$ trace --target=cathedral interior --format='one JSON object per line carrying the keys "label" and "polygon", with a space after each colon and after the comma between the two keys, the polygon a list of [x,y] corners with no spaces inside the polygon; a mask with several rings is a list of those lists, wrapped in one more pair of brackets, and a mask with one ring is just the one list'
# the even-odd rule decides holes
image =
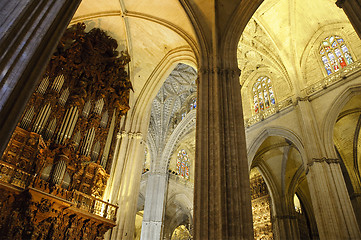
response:
{"label": "cathedral interior", "polygon": [[0,166],[0,239],[64,240],[69,239],[109,240],[124,239],[158,240],[249,239],[265,240],[278,239],[361,239],[361,0],[208,0],[150,0],[97,0],[21,1],[0,2],[0,132],[1,151]]}

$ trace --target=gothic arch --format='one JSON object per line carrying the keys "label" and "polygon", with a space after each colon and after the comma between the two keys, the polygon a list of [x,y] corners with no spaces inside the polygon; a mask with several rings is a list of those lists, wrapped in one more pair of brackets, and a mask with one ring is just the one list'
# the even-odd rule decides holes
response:
{"label": "gothic arch", "polygon": [[361,85],[359,84],[357,85],[352,85],[347,87],[333,102],[330,109],[327,112],[323,120],[323,124],[321,125],[325,127],[322,129],[324,141],[325,149],[327,157],[332,158],[337,158],[337,156],[336,152],[334,148],[333,137],[333,129],[336,123],[338,116],[345,105],[352,97],[356,95],[361,94]]}
{"label": "gothic arch", "polygon": [[[306,72],[307,61],[308,57],[312,57],[312,51],[315,46],[318,48],[324,38],[332,34],[335,35],[339,35],[343,38],[346,39],[346,43],[348,47],[350,46],[350,42],[348,38],[348,33],[343,29],[350,24],[346,22],[341,22],[339,23],[328,24],[320,27],[309,40],[302,53],[300,63],[302,72]],[[351,53],[353,57],[354,56],[356,55],[352,52],[352,47],[348,49]],[[319,65],[320,69],[323,69],[323,66]]]}
{"label": "gothic arch", "polygon": [[251,18],[263,1],[263,0],[252,1],[252,0],[241,1],[241,2],[235,10],[233,14],[233,17],[228,24],[224,42],[226,43],[221,50],[222,57],[225,59],[229,58],[230,59],[234,59],[234,62],[237,63],[237,48],[239,40],[245,27]]}
{"label": "gothic arch", "polygon": [[169,138],[162,154],[162,156],[159,162],[158,161],[159,167],[162,171],[162,172],[166,172],[168,168],[171,155],[176,145],[179,141],[180,139],[186,135],[195,128],[196,122],[196,109],[192,109],[186,116],[177,126]]}
{"label": "gothic arch", "polygon": [[257,151],[261,145],[266,139],[267,138],[271,136],[277,136],[285,138],[289,140],[295,145],[297,149],[300,153],[303,161],[305,161],[306,157],[306,153],[305,152],[303,143],[301,139],[297,134],[290,130],[285,128],[277,127],[268,127],[270,128],[265,128],[252,142],[249,146],[248,150],[247,151],[249,166],[250,168],[252,165],[252,163]]}
{"label": "gothic arch", "polygon": [[130,113],[128,113],[128,117],[132,119],[132,123],[131,123],[136,130],[141,129],[141,132],[146,133],[148,126],[152,102],[159,90],[170,73],[178,63],[184,63],[193,67],[197,66],[195,57],[193,51],[189,47],[185,46],[183,47],[177,48],[170,51],[166,54],[153,71],[148,79],[145,84],[134,104],[134,107],[130,109]]}

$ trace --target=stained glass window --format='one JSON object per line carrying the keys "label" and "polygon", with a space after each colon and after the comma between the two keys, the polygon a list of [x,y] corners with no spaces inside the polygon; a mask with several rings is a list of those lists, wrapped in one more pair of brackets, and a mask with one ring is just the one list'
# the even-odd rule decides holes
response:
{"label": "stained glass window", "polygon": [[189,178],[189,157],[187,153],[183,148],[182,150],[180,150],[177,156],[177,171],[178,175],[179,175],[187,179]]}
{"label": "stained glass window", "polygon": [[267,77],[264,76],[257,79],[257,80],[253,86],[253,97],[254,109],[255,113],[258,113],[268,108],[276,103],[273,88],[272,90],[272,85],[271,80]]}
{"label": "stained glass window", "polygon": [[196,99],[193,99],[190,104],[190,110],[195,109],[197,104],[196,101]]}
{"label": "stained glass window", "polygon": [[344,39],[338,36],[332,36],[325,38],[322,42],[319,49],[319,54],[321,55],[321,59],[324,65],[326,73],[329,75],[333,73],[338,71],[354,61],[345,43]]}

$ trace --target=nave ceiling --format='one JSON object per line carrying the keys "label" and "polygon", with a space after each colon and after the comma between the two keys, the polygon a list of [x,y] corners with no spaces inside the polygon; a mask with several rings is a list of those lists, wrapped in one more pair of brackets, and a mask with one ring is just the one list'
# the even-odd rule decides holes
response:
{"label": "nave ceiling", "polygon": [[[313,44],[318,47],[319,43],[314,43],[315,39],[324,31],[335,29],[339,33],[348,32],[352,29],[344,12],[335,5],[334,1],[326,0],[300,0],[265,0],[258,9],[246,27],[239,44],[238,57],[239,67],[242,71],[240,83],[243,87],[242,94],[245,99],[250,99],[251,82],[258,75],[267,73],[272,77],[280,101],[299,93],[308,84],[315,80],[314,75],[323,76],[322,67],[318,61],[307,63],[307,57],[311,54],[311,59],[316,57],[310,49]],[[118,41],[120,51],[128,51],[132,60],[129,66],[131,80],[133,84],[134,92],[131,98],[131,102],[136,101],[146,91],[158,92],[163,82],[176,65],[174,61],[170,66],[164,63],[172,60],[177,53],[181,55],[177,61],[189,64],[196,69],[196,58],[194,52],[198,51],[196,35],[189,19],[180,2],[176,0],[163,1],[119,0],[113,0],[102,2],[91,0],[83,0],[71,23],[86,22],[88,29],[95,27],[101,28]],[[145,98],[146,103],[141,102],[150,106],[151,98]],[[313,73],[307,75],[305,71]],[[160,76],[155,74],[161,72]]]}

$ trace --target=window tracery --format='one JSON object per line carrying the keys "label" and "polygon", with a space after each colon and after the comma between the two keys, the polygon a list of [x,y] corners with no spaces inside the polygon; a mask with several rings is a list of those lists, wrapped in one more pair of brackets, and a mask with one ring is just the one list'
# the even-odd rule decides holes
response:
{"label": "window tracery", "polygon": [[177,157],[177,171],[178,175],[179,175],[187,179],[189,178],[189,157],[187,153],[184,149],[183,149],[179,151]]}
{"label": "window tracery", "polygon": [[263,76],[258,78],[253,86],[253,97],[254,109],[255,113],[259,113],[259,112],[263,111],[276,103],[275,98],[275,97],[270,78],[266,77],[267,76]]}
{"label": "window tracery", "polygon": [[338,71],[348,65],[354,62],[350,52],[345,43],[344,39],[336,35],[331,35],[333,36],[326,37],[322,42],[319,48],[319,53],[321,57],[321,60],[325,68],[327,75],[331,74]]}

